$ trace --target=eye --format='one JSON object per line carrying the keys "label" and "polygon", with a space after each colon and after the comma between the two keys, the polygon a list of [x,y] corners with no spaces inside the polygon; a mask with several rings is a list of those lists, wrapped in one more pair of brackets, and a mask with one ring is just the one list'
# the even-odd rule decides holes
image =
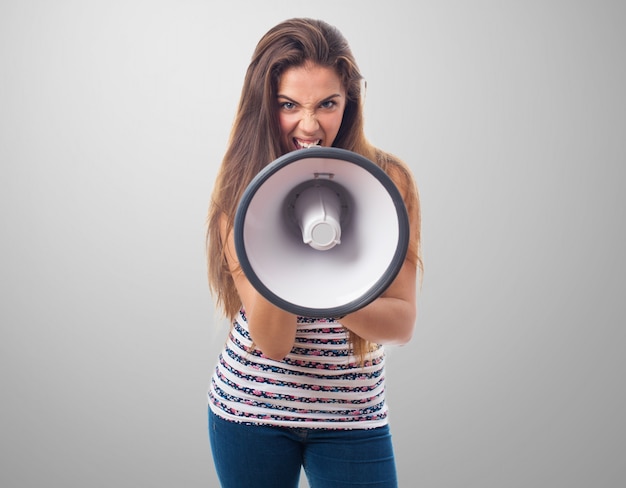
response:
{"label": "eye", "polygon": [[322,102],[320,105],[321,108],[327,109],[331,109],[335,107],[336,106],[336,102],[333,100],[329,100]]}
{"label": "eye", "polygon": [[281,102],[280,104],[280,108],[287,111],[290,111],[296,108],[296,105],[292,102],[287,101],[285,102]]}

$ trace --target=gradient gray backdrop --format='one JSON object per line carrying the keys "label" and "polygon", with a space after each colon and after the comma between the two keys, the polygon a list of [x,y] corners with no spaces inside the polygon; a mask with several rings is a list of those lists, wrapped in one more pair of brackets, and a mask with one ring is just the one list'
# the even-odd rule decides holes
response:
{"label": "gradient gray backdrop", "polygon": [[293,16],[318,16],[338,26],[349,39],[368,83],[366,130],[372,141],[409,162],[422,192],[425,274],[416,333],[407,347],[389,349],[389,397],[401,486],[439,488],[616,487],[626,479],[624,348],[625,199],[622,194],[626,148],[625,7],[619,1],[323,1],[7,0],[0,3],[0,325],[0,486],[5,487],[217,487],[206,434],[206,388],[227,327],[214,310],[205,280],[204,219],[214,176],[225,147],[244,73],[256,41],[275,23]]}

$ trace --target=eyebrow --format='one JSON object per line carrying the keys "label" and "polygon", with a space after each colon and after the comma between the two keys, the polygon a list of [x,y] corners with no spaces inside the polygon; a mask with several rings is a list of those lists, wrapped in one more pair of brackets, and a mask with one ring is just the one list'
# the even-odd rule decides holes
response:
{"label": "eyebrow", "polygon": [[[321,103],[335,98],[343,96],[339,93],[336,93],[324,98],[317,103]],[[278,95],[277,93],[277,98],[282,98],[289,101],[293,103],[300,104],[297,101],[285,95],[279,93]]]}

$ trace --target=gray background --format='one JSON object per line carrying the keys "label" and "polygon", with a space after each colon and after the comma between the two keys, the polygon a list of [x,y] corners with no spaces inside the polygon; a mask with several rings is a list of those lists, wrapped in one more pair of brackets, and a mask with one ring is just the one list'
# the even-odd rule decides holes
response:
{"label": "gray background", "polygon": [[206,435],[206,388],[227,327],[214,310],[205,280],[204,219],[215,172],[225,147],[246,66],[257,40],[272,25],[290,16],[318,16],[338,26],[348,38],[368,82],[366,130],[372,141],[409,162],[421,189],[426,276],[419,299],[420,313],[414,340],[403,348],[389,348],[389,398],[402,487],[615,487],[626,479],[623,283],[625,260],[623,169],[626,153],[625,7],[619,1],[254,1],[124,0],[81,1],[7,0],[0,3],[0,324],[0,463],[1,487],[217,487]]}

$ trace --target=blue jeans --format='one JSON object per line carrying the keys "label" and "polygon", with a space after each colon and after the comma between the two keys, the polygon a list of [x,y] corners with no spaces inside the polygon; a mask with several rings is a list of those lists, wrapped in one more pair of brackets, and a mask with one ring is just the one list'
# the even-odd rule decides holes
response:
{"label": "blue jeans", "polygon": [[351,487],[384,488],[397,488],[397,479],[390,431],[388,426],[367,430],[341,430],[288,428],[269,426],[248,425],[227,421],[217,416],[209,408],[209,434],[214,463],[222,488],[297,488],[302,466],[311,488],[346,488]]}

